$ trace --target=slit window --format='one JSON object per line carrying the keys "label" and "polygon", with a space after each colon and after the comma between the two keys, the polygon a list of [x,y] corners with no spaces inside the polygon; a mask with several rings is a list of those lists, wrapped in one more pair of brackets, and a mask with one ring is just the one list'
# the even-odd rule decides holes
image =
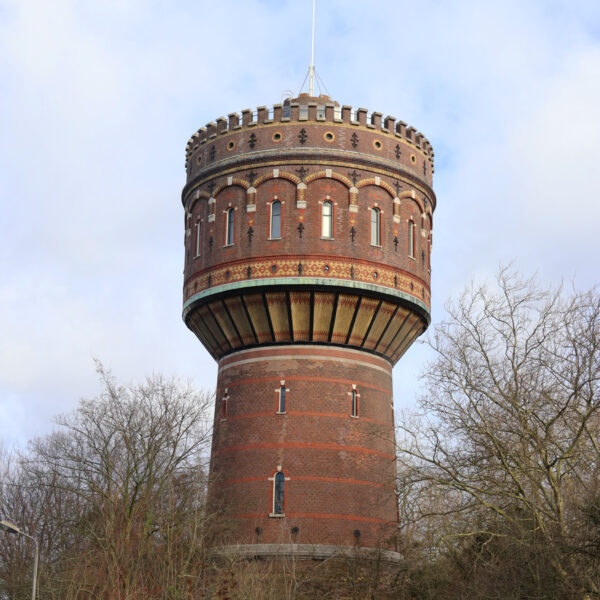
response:
{"label": "slit window", "polygon": [[229,399],[228,390],[226,389],[221,401],[221,417],[222,419],[226,419],[228,415],[228,403]]}
{"label": "slit window", "polygon": [[287,392],[290,390],[286,388],[285,384],[285,380],[280,380],[280,387],[275,390],[278,394],[277,401],[277,414],[286,414]]}
{"label": "slit window", "polygon": [[281,238],[281,202],[277,200],[271,204],[271,212],[270,235],[270,239],[276,239]]}
{"label": "slit window", "polygon": [[354,388],[351,393],[351,414],[354,418],[358,416],[358,394],[357,392]]}
{"label": "slit window", "polygon": [[196,228],[197,226],[196,239],[196,243],[195,256],[198,257],[200,256],[201,244],[201,222],[197,220]]}
{"label": "slit window", "polygon": [[281,471],[277,471],[274,478],[273,495],[273,514],[280,515],[284,515],[285,487],[285,474]]}
{"label": "slit window", "polygon": [[324,238],[333,238],[333,203],[330,201],[325,201],[322,205],[322,229],[321,236]]}
{"label": "slit window", "polygon": [[410,258],[415,258],[415,224],[413,220],[409,220],[408,225],[408,252]]}
{"label": "slit window", "polygon": [[371,244],[379,246],[380,244],[380,233],[381,213],[378,208],[371,208]]}
{"label": "slit window", "polygon": [[229,208],[226,213],[226,245],[232,245],[234,242],[234,208]]}

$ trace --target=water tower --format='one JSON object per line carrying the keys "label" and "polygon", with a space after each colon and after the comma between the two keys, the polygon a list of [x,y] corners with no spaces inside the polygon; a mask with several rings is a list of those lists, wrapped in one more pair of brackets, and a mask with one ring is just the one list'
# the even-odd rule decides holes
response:
{"label": "water tower", "polygon": [[184,321],[218,363],[218,373],[209,493],[211,505],[222,508],[224,531],[214,544],[254,556],[290,554],[321,557],[354,549],[385,548],[392,559],[398,515],[396,502],[392,368],[429,324],[432,215],[437,201],[432,188],[433,150],[427,139],[414,128],[390,116],[338,104],[327,97],[304,94],[280,104],[223,116],[194,133],[186,147],[187,182],[182,194],[185,217]]}

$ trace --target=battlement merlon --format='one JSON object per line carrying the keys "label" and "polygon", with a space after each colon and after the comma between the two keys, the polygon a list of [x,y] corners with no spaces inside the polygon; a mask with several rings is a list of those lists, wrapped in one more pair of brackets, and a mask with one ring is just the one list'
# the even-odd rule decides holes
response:
{"label": "battlement merlon", "polygon": [[210,140],[243,128],[251,128],[257,125],[277,123],[310,122],[330,122],[338,124],[357,125],[397,137],[414,146],[426,155],[433,171],[434,165],[434,150],[428,139],[415,128],[410,126],[392,116],[384,116],[379,112],[370,112],[365,108],[354,109],[349,105],[340,106],[336,103],[329,101],[321,103],[317,102],[307,102],[301,103],[292,101],[286,104],[275,104],[271,109],[261,105],[254,111],[247,109],[241,110],[241,116],[237,113],[230,113],[227,118],[221,117],[199,129],[191,136],[186,146],[186,166],[193,151],[200,145]]}

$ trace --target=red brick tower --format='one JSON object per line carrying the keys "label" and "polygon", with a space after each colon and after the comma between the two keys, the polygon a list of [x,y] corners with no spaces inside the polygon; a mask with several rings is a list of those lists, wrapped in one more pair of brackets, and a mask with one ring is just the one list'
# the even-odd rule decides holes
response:
{"label": "red brick tower", "polygon": [[286,554],[324,556],[348,548],[385,548],[393,559],[396,516],[392,367],[429,323],[432,216],[436,201],[432,188],[433,150],[426,138],[400,120],[334,103],[325,96],[300,98],[218,119],[193,135],[186,148],[187,183],[182,194],[185,216],[184,320],[219,364],[211,466],[210,499],[224,509],[226,527],[215,543],[255,555]]}

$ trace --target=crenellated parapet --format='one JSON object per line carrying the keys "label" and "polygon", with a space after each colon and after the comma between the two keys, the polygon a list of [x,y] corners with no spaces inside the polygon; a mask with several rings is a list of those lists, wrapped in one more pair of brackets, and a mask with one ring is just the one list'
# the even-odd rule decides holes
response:
{"label": "crenellated parapet", "polygon": [[[391,165],[404,167],[430,184],[434,167],[434,151],[426,137],[414,128],[391,116],[383,117],[382,113],[369,111],[364,108],[355,109],[347,105],[339,106],[331,102],[292,102],[284,105],[277,104],[270,108],[262,106],[253,111],[248,109],[219,118],[199,129],[192,135],[187,144],[185,166],[189,179],[222,165],[235,156],[244,155],[247,159],[249,154],[266,158],[269,152],[289,151],[293,149],[301,151],[318,148],[329,153],[334,149],[339,153],[346,152],[347,156],[356,155],[369,155],[378,160],[388,160]],[[258,133],[268,129],[268,135]]]}

